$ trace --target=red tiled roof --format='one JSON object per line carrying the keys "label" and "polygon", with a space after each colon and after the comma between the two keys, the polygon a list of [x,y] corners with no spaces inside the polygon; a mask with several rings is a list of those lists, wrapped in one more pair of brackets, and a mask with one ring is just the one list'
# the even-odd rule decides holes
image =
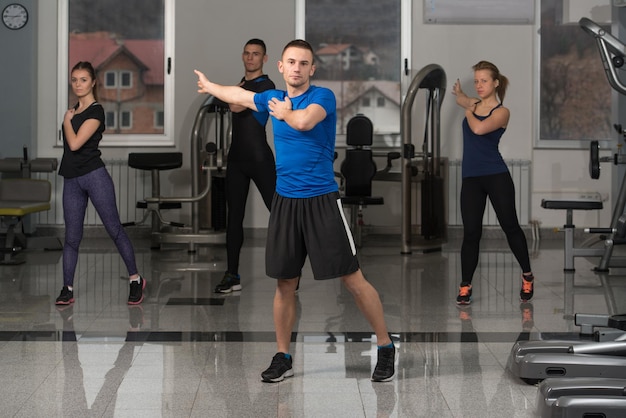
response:
{"label": "red tiled roof", "polygon": [[69,64],[70,68],[76,63],[80,61],[90,61],[96,70],[113,56],[125,50],[126,52],[131,54],[133,59],[137,60],[140,65],[145,66],[144,82],[149,85],[164,85],[164,43],[162,39],[148,40],[117,40],[109,34],[105,32],[96,32],[98,33],[76,34],[70,34]]}

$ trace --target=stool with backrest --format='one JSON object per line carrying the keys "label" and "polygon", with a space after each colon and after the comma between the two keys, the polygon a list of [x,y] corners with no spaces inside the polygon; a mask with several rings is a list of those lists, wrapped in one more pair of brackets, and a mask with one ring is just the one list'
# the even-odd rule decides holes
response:
{"label": "stool with backrest", "polygon": [[372,196],[372,181],[377,171],[377,166],[374,160],[371,147],[373,142],[373,125],[370,119],[363,115],[359,114],[349,120],[346,129],[346,140],[347,148],[345,154],[345,159],[341,162],[340,170],[343,186],[342,204],[351,208],[351,227],[357,246],[361,245],[363,218],[363,208],[369,205],[381,205],[385,203],[383,197],[377,196]]}

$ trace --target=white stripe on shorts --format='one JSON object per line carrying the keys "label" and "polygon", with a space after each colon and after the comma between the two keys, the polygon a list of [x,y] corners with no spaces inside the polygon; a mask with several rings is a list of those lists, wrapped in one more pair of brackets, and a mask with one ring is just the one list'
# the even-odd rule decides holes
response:
{"label": "white stripe on shorts", "polygon": [[354,242],[352,233],[346,220],[345,215],[341,201],[341,199],[337,199],[336,202],[338,206],[343,222],[345,230],[349,240],[352,252],[352,255],[356,255],[356,248]]}

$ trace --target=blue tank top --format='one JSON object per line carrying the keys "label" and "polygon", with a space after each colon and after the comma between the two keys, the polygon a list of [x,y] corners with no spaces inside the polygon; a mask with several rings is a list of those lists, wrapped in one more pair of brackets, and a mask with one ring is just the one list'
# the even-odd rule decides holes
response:
{"label": "blue tank top", "polygon": [[[473,133],[466,118],[462,122],[463,136],[463,150],[462,173],[463,178],[498,174],[509,171],[498,149],[500,140],[506,128],[499,128],[485,135],[478,135]],[[478,119],[482,121],[491,115],[494,110],[502,106],[501,103],[490,111],[486,116],[473,115]]]}

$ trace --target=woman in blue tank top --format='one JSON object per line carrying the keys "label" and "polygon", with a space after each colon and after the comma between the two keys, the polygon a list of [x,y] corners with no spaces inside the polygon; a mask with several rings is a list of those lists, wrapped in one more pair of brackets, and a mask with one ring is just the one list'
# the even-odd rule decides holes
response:
{"label": "woman in blue tank top", "polygon": [[458,78],[451,91],[456,97],[456,103],[465,110],[465,117],[462,124],[463,136],[462,186],[460,200],[464,231],[461,253],[461,283],[456,301],[457,305],[469,305],[471,301],[473,275],[479,262],[479,248],[482,231],[482,221],[488,197],[491,202],[499,222],[506,236],[508,243],[522,270],[520,296],[521,302],[528,302],[532,298],[534,290],[534,279],[531,269],[526,238],[517,218],[514,185],[507,167],[498,149],[500,139],[505,131],[511,114],[502,104],[509,81],[494,64],[482,60],[472,67],[474,71],[474,85],[478,98],[469,97],[462,90]]}

